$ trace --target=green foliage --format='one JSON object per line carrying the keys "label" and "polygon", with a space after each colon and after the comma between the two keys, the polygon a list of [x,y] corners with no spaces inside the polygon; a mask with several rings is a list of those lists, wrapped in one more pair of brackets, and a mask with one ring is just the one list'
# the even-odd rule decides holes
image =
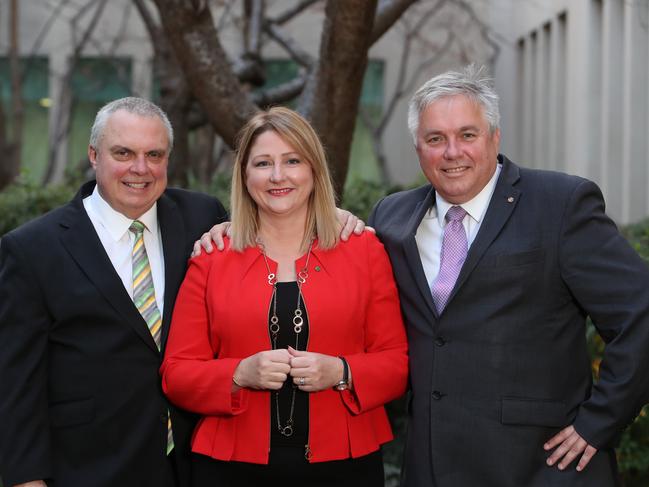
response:
{"label": "green foliage", "polygon": [[69,201],[75,193],[76,185],[68,184],[44,187],[31,181],[22,175],[18,180],[0,193],[0,236],[1,236],[18,226],[51,210]]}
{"label": "green foliage", "polygon": [[[645,406],[636,419],[623,433],[617,453],[620,471],[624,487],[646,487],[649,483],[649,406]],[[649,219],[623,228],[622,232],[642,258],[649,262]],[[590,342],[594,356],[594,363],[598,365],[603,349],[603,343],[600,337],[594,333]]]}
{"label": "green foliage", "polygon": [[385,196],[392,193],[399,191],[404,188],[395,185],[386,187],[379,183],[359,180],[356,180],[346,185],[345,192],[342,204],[342,207],[367,222],[367,220],[375,203]]}
{"label": "green foliage", "polygon": [[230,207],[230,188],[232,173],[231,171],[221,171],[214,174],[209,184],[200,183],[192,177],[189,178],[189,184],[187,189],[189,189],[206,193],[216,197],[225,207],[229,213]]}

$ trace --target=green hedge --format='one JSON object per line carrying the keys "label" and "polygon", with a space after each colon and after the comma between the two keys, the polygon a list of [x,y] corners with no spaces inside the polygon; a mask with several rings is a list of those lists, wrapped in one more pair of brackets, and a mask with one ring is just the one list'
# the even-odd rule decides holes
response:
{"label": "green hedge", "polygon": [[[77,190],[77,183],[44,188],[22,180],[0,193],[0,236],[19,225],[56,207],[69,200]],[[645,407],[633,424],[624,431],[618,451],[618,458],[623,487],[646,487],[649,483],[649,408]],[[402,399],[389,404],[388,409],[394,426],[396,439],[385,448],[387,485],[398,485],[398,467],[401,459],[405,429],[404,403]],[[374,203],[383,196],[399,189],[398,187],[385,188],[377,184],[356,182],[348,186],[342,206],[366,220]],[[637,251],[644,259],[649,260],[649,219],[640,223],[623,227],[623,233]],[[210,186],[193,188],[214,194],[227,206],[229,195],[229,175],[217,176]],[[593,371],[595,378],[604,344],[590,324],[587,330],[588,341],[593,358]]]}
{"label": "green hedge", "polygon": [[70,185],[47,186],[43,187],[27,180],[21,179],[0,193],[0,237],[20,225],[49,211],[63,204],[71,199],[76,190]]}

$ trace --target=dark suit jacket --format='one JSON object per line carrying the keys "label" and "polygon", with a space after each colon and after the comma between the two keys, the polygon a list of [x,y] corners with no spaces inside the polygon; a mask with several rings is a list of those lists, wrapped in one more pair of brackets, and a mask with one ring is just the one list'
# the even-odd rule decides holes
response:
{"label": "dark suit jacket", "polygon": [[[561,173],[522,169],[499,155],[503,168],[487,211],[447,306],[440,316],[435,310],[415,241],[415,233],[426,211],[435,203],[434,190],[429,186],[388,196],[376,205],[370,220],[391,257],[409,337],[411,392],[409,407],[409,428],[404,463],[403,486],[470,487],[615,486],[615,461],[612,449],[623,428],[632,421],[647,398],[649,372],[649,273],[646,266],[618,232],[613,222],[605,215],[603,198],[595,183]],[[576,473],[574,462],[566,472],[545,466],[544,442],[570,423],[591,444],[600,450],[583,473]],[[599,382],[593,386],[584,325],[588,314],[607,344]]]}
{"label": "dark suit jacket", "polygon": [[[161,357],[146,325],[130,298],[112,265],[83,207],[82,198],[91,193],[95,182],[86,184],[70,203],[5,235],[0,242],[0,443],[0,473],[6,485],[37,479],[46,479],[49,485],[71,487],[89,486],[152,487],[174,485],[166,456],[167,408],[171,410],[181,484],[189,483],[188,444],[193,424],[191,416],[170,406],[163,395],[158,372]],[[177,291],[183,279],[192,244],[202,233],[226,216],[223,206],[214,198],[178,189],[168,189],[158,201],[158,218],[162,236],[165,268],[165,290],[162,339],[164,348]]]}

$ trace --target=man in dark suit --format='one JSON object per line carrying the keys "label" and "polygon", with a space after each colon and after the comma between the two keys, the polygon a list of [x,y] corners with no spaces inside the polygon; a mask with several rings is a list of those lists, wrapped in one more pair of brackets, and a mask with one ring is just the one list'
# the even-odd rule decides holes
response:
{"label": "man in dark suit", "polygon": [[[91,135],[89,155],[97,180],[84,185],[72,202],[3,236],[0,246],[0,475],[8,485],[81,487],[157,487],[189,485],[188,446],[193,424],[191,416],[173,407],[163,396],[158,373],[176,295],[184,275],[193,244],[203,231],[226,218],[224,207],[214,198],[178,189],[167,189],[166,169],[174,135],[166,115],[152,103],[138,98],[125,98],[108,104],[98,113]],[[133,265],[133,246],[139,242],[144,244],[144,253],[140,250],[137,270]],[[139,230],[130,228],[135,220],[143,222]],[[148,308],[136,298],[145,295]]]}
{"label": "man in dark suit", "polygon": [[[472,66],[460,72],[448,72],[426,82],[410,101],[409,123],[422,169],[431,185],[385,197],[376,205],[370,220],[389,253],[399,289],[409,337],[411,392],[408,405],[409,425],[404,461],[403,487],[469,487],[616,486],[615,446],[624,427],[632,421],[649,395],[649,270],[605,215],[603,197],[595,184],[587,180],[559,173],[520,168],[499,153],[498,99],[489,82]],[[606,344],[598,382],[593,384],[584,328],[589,315]]]}

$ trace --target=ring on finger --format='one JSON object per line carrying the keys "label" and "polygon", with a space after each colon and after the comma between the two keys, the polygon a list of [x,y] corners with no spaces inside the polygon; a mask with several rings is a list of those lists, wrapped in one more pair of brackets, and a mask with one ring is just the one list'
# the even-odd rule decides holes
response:
{"label": "ring on finger", "polygon": [[300,386],[304,386],[305,384],[305,377],[300,377],[298,381],[298,383]]}

